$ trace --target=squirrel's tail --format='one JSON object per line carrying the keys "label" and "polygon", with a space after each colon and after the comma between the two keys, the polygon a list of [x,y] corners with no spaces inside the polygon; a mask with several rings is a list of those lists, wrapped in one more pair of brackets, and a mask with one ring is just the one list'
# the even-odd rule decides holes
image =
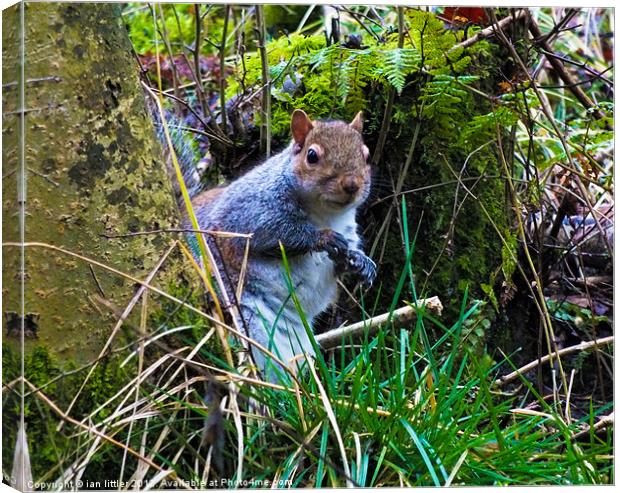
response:
{"label": "squirrel's tail", "polygon": [[[166,162],[167,171],[172,183],[177,202],[181,210],[185,209],[182,193],[172,157],[173,151],[183,176],[183,181],[190,198],[196,197],[205,187],[201,181],[201,173],[197,165],[199,160],[192,146],[192,134],[186,130],[179,118],[171,112],[164,110],[165,123],[161,122],[160,112],[155,107],[151,112],[158,137],[163,149],[163,155]],[[165,124],[172,144],[172,150],[166,136],[164,128]]]}

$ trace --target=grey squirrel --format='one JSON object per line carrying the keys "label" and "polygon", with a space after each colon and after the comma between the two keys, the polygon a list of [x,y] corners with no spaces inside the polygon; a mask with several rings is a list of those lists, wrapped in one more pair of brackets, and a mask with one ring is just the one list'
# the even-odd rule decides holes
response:
{"label": "grey squirrel", "polygon": [[[376,277],[376,265],[361,249],[355,212],[368,196],[371,183],[370,167],[367,163],[369,152],[362,139],[362,113],[358,113],[351,123],[340,121],[311,121],[303,110],[294,110],[291,121],[292,141],[289,146],[228,185],[199,193],[192,197],[192,205],[201,229],[252,234],[243,292],[238,301],[243,324],[247,327],[249,335],[288,364],[295,355],[303,353],[314,358],[315,351],[292,299],[285,279],[280,244],[284,247],[290,266],[292,286],[309,324],[337,300],[337,278],[345,273],[353,274],[369,287]],[[208,240],[221,272],[225,272],[230,294],[236,289],[245,249],[245,239],[210,236]],[[277,380],[278,366],[268,361],[262,352],[252,348],[254,361],[265,377],[272,381]],[[197,174],[183,170],[187,179],[194,180]],[[198,189],[195,183],[188,183],[189,194]]]}

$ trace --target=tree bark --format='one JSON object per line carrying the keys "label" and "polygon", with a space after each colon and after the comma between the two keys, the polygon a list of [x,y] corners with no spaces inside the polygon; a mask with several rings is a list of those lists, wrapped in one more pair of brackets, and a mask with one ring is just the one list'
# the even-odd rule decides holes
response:
{"label": "tree bark", "polygon": [[[177,223],[178,213],[139,81],[136,63],[117,5],[107,4],[25,3],[25,52],[24,169],[27,188],[25,198],[25,241],[50,244],[96,260],[139,279],[144,279],[173,239],[166,235],[147,235],[121,239],[110,239],[103,236],[174,227]],[[27,247],[25,251],[25,352],[41,344],[59,359],[81,363],[95,359],[117,320],[98,300],[102,298],[124,309],[130,300],[135,286],[121,278],[83,261],[40,247]],[[16,177],[20,176],[20,149],[19,4],[5,11],[3,18],[3,138],[3,233],[5,242],[19,240],[19,202],[16,190]],[[5,342],[11,350],[19,346],[21,316],[19,308],[20,282],[19,266],[20,248],[5,245],[3,277]],[[174,269],[170,267],[163,279],[170,279]]]}

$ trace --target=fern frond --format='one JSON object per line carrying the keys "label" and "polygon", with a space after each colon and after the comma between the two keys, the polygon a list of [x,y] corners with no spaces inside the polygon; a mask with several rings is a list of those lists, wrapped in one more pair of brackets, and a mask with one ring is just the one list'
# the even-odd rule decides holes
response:
{"label": "fern frond", "polygon": [[434,121],[439,128],[446,132],[446,135],[462,125],[463,121],[455,116],[461,114],[465,103],[469,102],[471,98],[469,92],[463,87],[479,79],[474,76],[462,76],[458,77],[444,74],[441,74],[436,76],[424,86],[419,100],[424,103],[424,108],[423,113],[425,117]]}
{"label": "fern frond", "polygon": [[405,84],[406,76],[419,69],[421,58],[420,54],[417,50],[409,48],[396,48],[382,51],[383,61],[376,69],[376,73],[385,77],[389,83],[393,86],[400,96]]}

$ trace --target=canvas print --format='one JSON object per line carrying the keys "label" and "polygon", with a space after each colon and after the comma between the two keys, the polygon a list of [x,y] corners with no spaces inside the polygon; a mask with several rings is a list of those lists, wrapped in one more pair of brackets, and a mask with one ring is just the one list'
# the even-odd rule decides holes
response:
{"label": "canvas print", "polygon": [[288,4],[26,2],[4,8],[2,17],[2,482],[20,491],[169,490],[614,484],[614,383],[613,286],[614,230],[614,8]]}

